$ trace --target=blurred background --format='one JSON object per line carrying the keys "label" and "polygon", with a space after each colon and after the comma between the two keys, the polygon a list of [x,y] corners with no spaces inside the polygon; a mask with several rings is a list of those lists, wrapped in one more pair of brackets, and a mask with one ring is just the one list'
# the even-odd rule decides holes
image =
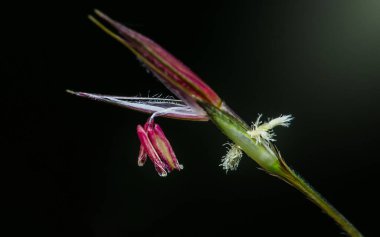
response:
{"label": "blurred background", "polygon": [[367,236],[375,236],[379,205],[378,189],[380,96],[380,1],[220,1],[216,3],[196,1],[111,1],[51,2],[47,4],[17,2],[3,6],[3,30],[0,60],[3,98],[2,115],[5,120],[2,138],[6,188],[5,195],[10,197],[8,220],[18,225],[11,231],[32,233],[41,236],[250,236],[338,236],[343,234],[334,222],[292,187],[260,170],[251,159],[244,157],[237,171],[226,174],[218,164],[227,150],[221,145],[228,141],[212,124],[161,119],[157,120],[165,131],[185,169],[160,179],[149,160],[143,168],[136,166],[139,143],[135,131],[136,125],[145,123],[147,115],[76,97],[65,93],[65,89],[126,96],[156,94],[171,95],[164,87],[144,69],[128,50],[95,27],[86,17],[96,7],[115,19],[153,39],[184,62],[205,80],[246,122],[255,121],[260,112],[266,118],[290,113],[296,118],[290,127],[277,129],[277,145],[288,164],[297,171]]}

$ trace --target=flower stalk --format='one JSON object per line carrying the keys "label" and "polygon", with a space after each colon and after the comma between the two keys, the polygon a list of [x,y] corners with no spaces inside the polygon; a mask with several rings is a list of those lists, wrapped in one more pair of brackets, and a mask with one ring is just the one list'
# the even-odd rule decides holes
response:
{"label": "flower stalk", "polygon": [[[272,129],[278,126],[288,127],[293,118],[289,115],[276,118],[264,123],[260,121],[261,114],[251,127],[229,108],[225,102],[204,82],[193,72],[181,62],[155,42],[135,31],[126,27],[95,9],[95,14],[99,19],[93,16],[88,18],[101,29],[132,51],[148,70],[174,94],[178,99],[110,96],[83,92],[66,91],[74,95],[112,104],[150,114],[149,120],[143,126],[137,125],[137,133],[141,143],[138,158],[138,165],[142,167],[149,156],[159,176],[165,176],[170,172],[184,168],[179,163],[169,142],[159,125],[153,120],[158,117],[164,117],[176,119],[198,121],[206,121],[211,120],[219,129],[225,135],[232,141],[227,154],[223,158],[221,166],[226,170],[236,170],[243,152],[253,160],[264,170],[268,173],[285,181],[300,191],[335,221],[349,236],[363,236],[360,232],[340,213],[288,166],[273,143],[275,134]],[[118,33],[114,33],[100,21],[103,21]]]}
{"label": "flower stalk", "polygon": [[293,186],[302,193],[310,200],[316,205],[320,208],[338,224],[349,236],[358,237],[363,236],[359,230],[347,219],[336,209],[320,194],[294,171],[287,166],[287,171],[280,176],[279,177]]}

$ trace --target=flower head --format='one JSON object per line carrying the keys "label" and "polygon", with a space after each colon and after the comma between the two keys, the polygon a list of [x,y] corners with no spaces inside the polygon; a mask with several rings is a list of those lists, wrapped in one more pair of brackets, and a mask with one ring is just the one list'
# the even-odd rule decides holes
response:
{"label": "flower head", "polygon": [[264,123],[260,122],[261,114],[251,128],[223,102],[215,92],[194,73],[177,59],[157,44],[148,38],[122,25],[99,11],[95,10],[96,15],[116,30],[118,34],[114,33],[92,15],[88,18],[107,33],[130,49],[146,67],[150,71],[170,90],[181,100],[172,99],[110,96],[81,92],[66,91],[72,94],[117,105],[151,114],[144,126],[137,125],[137,134],[141,143],[138,158],[138,165],[143,166],[149,156],[160,176],[165,176],[174,169],[180,170],[184,167],[179,163],[169,142],[159,125],[154,122],[155,117],[161,116],[170,118],[200,121],[210,120],[234,143],[229,143],[228,153],[223,157],[221,165],[226,172],[237,169],[243,151],[260,165],[268,173],[280,178],[297,188],[336,220],[338,224],[352,236],[362,236],[360,232],[327,202],[310,186],[287,165],[277,149],[272,143],[274,135],[273,128],[277,126],[288,127],[293,118],[289,115],[276,118]]}
{"label": "flower head", "polygon": [[[141,143],[138,161],[138,165],[142,166],[149,157],[152,161],[158,173],[162,176],[175,169],[179,170],[183,168],[178,162],[171,146],[159,126],[154,122],[154,118],[159,116],[177,119],[197,121],[204,121],[211,120],[237,145],[232,146],[222,161],[222,165],[225,170],[236,170],[242,154],[242,150],[264,167],[272,168],[279,165],[279,159],[276,151],[271,148],[270,143],[273,139],[272,128],[276,126],[287,126],[291,118],[286,116],[262,124],[259,118],[250,131],[248,125],[236,115],[212,89],[184,64],[152,40],[112,19],[100,11],[95,10],[95,17],[89,15],[89,19],[105,32],[121,43],[137,56],[138,60],[174,94],[179,99],[136,97],[127,97],[103,95],[83,92],[67,91],[75,95],[120,106],[150,114],[152,115],[144,126],[138,125],[137,132]],[[106,25],[116,31],[111,31]]]}

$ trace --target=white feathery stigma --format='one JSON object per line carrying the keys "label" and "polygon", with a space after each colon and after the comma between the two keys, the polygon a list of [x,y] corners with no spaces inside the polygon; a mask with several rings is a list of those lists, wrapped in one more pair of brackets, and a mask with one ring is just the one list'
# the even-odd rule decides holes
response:
{"label": "white feathery stigma", "polygon": [[227,148],[227,153],[224,157],[223,155],[220,166],[224,167],[223,168],[223,170],[226,170],[226,174],[229,170],[237,170],[239,163],[243,154],[241,148],[237,145],[233,143],[226,143],[225,146],[229,146]]}
{"label": "white feathery stigma", "polygon": [[274,119],[270,119],[268,122],[264,123],[260,121],[262,114],[259,114],[259,115],[255,123],[252,124],[251,128],[252,129],[246,132],[253,138],[256,139],[257,143],[262,143],[266,144],[272,141],[275,141],[274,137],[275,133],[273,132],[273,128],[279,126],[287,127],[291,124],[290,123],[293,118],[291,115],[282,115]]}

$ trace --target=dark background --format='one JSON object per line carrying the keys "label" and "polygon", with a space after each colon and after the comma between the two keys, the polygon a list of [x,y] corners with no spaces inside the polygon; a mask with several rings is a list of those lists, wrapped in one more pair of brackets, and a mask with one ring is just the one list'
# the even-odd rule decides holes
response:
{"label": "dark background", "polygon": [[230,1],[206,2],[184,1],[85,1],[59,3],[17,2],[2,7],[1,81],[3,98],[2,115],[5,120],[2,134],[5,194],[11,200],[3,205],[11,208],[6,220],[17,225],[10,230],[16,235],[20,232],[41,236],[225,236],[340,236],[342,231],[323,213],[293,188],[283,182],[260,171],[252,160],[244,156],[238,171],[226,174],[218,165],[226,150],[222,146],[227,140],[212,124],[159,119],[185,169],[160,179],[149,161],[143,169],[136,165],[139,143],[135,131],[136,125],[144,123],[147,115],[75,97],[65,93],[65,89],[129,96],[140,94],[169,93],[157,80],[148,75],[128,50],[95,27],[85,16],[97,7],[114,18],[152,38],[179,58],[196,72],[247,121],[254,121],[260,112],[269,117],[291,113],[295,118],[290,128],[277,128],[278,146],[287,162],[302,175],[366,235],[373,236],[378,228],[378,178],[379,154],[378,150],[380,82],[380,1]]}

